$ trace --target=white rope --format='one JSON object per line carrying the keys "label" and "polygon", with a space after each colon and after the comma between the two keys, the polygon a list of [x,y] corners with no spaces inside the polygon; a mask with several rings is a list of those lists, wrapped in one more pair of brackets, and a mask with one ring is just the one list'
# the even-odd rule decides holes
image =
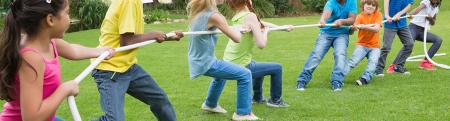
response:
{"label": "white rope", "polygon": [[450,66],[443,64],[438,63],[432,60],[429,56],[427,51],[428,51],[426,44],[427,42],[427,36],[429,23],[427,19],[426,22],[424,29],[425,27],[424,34],[423,43],[423,47],[425,55],[425,56],[428,60],[429,61],[434,65],[438,67],[440,67],[446,69],[450,69]]}
{"label": "white rope", "polygon": [[[108,57],[110,53],[108,52],[104,52],[89,65],[81,74],[76,77],[74,81],[78,83],[82,81],[91,71],[107,57]],[[74,121],[82,121],[81,117],[77,108],[74,96],[69,96],[68,99],[69,107],[71,111]],[[132,49],[151,44],[157,41],[153,40],[149,40],[151,41],[147,41],[135,44],[122,47],[118,48],[115,49],[116,52],[119,52],[128,50]],[[184,35],[195,35],[214,34],[220,34],[223,32],[219,31],[198,31],[194,32],[183,32]],[[317,27],[322,26],[319,24],[309,24],[311,25],[306,25],[292,26],[292,29],[299,28]],[[285,30],[289,29],[289,27],[287,26],[282,26],[280,27],[270,28],[270,31]],[[169,33],[165,36],[170,37],[176,35],[173,33]],[[441,65],[436,63],[430,59],[429,59],[432,63],[438,66],[443,66]],[[419,17],[423,16],[424,18],[424,15],[414,15],[414,17]],[[333,24],[326,24],[323,26],[333,26]],[[405,17],[400,17],[400,19],[406,18],[409,16],[403,16]],[[383,23],[387,22],[386,19]],[[445,65],[444,67],[449,67]],[[429,58],[427,54],[427,58]]]}
{"label": "white rope", "polygon": [[[406,61],[411,62],[415,62],[420,61],[424,60],[422,59],[425,58],[425,55],[418,55],[414,56],[408,57]],[[440,54],[435,54],[434,57],[441,56],[445,56],[448,54],[444,53],[438,53]]]}

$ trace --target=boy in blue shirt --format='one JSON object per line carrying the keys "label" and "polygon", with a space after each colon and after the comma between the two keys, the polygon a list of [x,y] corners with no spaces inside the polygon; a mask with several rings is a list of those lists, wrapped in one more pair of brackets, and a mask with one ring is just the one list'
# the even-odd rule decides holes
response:
{"label": "boy in blue shirt", "polygon": [[402,48],[392,64],[391,64],[387,70],[387,73],[392,73],[397,72],[403,74],[410,74],[404,66],[406,60],[412,52],[414,42],[411,36],[410,30],[408,28],[406,19],[400,19],[400,17],[405,15],[411,8],[413,4],[414,0],[384,0],[385,12],[384,10],[386,20],[384,32],[383,42],[383,46],[381,50],[381,54],[378,63],[377,68],[375,72],[375,76],[384,76],[383,71],[385,67],[386,58],[391,49],[392,43],[394,38],[397,33],[404,47]]}
{"label": "boy in blue shirt", "polygon": [[326,28],[322,26],[313,51],[304,66],[302,71],[298,77],[297,82],[297,90],[302,91],[304,90],[306,85],[311,79],[314,71],[323,58],[330,48],[330,47],[334,47],[334,55],[335,63],[331,78],[332,91],[341,91],[343,84],[344,74],[344,70],[346,63],[346,50],[348,46],[349,38],[349,33],[350,31],[348,27],[339,27],[346,24],[348,26],[353,25],[357,14],[357,4],[356,0],[328,0],[326,4],[321,18],[319,22],[323,25],[326,24],[334,24],[335,26],[331,27],[327,26]]}

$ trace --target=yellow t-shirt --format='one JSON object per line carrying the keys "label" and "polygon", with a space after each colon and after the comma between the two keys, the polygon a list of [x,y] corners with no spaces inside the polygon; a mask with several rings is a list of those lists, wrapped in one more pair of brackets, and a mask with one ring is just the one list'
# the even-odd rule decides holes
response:
{"label": "yellow t-shirt", "polygon": [[[114,48],[120,47],[120,35],[125,33],[144,34],[143,5],[141,0],[113,0],[108,10],[101,26],[101,35],[99,39],[99,47],[106,46],[110,46]],[[118,72],[124,72],[128,70],[132,65],[137,63],[137,57],[136,59],[137,49],[116,53],[116,55],[110,59],[102,61],[97,67],[97,69]]]}

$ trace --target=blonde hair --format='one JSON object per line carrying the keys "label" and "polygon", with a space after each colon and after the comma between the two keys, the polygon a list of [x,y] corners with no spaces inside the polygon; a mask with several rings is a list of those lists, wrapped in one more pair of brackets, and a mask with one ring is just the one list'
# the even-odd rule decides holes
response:
{"label": "blonde hair", "polygon": [[218,11],[217,6],[216,0],[190,0],[190,1],[187,6],[186,9],[188,13],[188,19],[189,23],[192,23],[192,19],[198,14],[203,11],[209,9],[209,10]]}

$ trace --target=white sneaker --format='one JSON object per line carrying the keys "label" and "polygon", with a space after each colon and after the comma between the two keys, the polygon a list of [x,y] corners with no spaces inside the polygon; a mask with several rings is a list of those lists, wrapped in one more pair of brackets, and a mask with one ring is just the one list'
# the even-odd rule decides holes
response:
{"label": "white sneaker", "polygon": [[236,113],[234,113],[232,117],[232,120],[235,121],[250,120],[259,120],[259,118],[252,113],[251,113],[247,115],[239,115]]}
{"label": "white sneaker", "polygon": [[201,107],[201,110],[209,112],[218,113],[226,113],[228,112],[219,105],[216,105],[218,106],[214,108],[208,107],[204,102]]}

